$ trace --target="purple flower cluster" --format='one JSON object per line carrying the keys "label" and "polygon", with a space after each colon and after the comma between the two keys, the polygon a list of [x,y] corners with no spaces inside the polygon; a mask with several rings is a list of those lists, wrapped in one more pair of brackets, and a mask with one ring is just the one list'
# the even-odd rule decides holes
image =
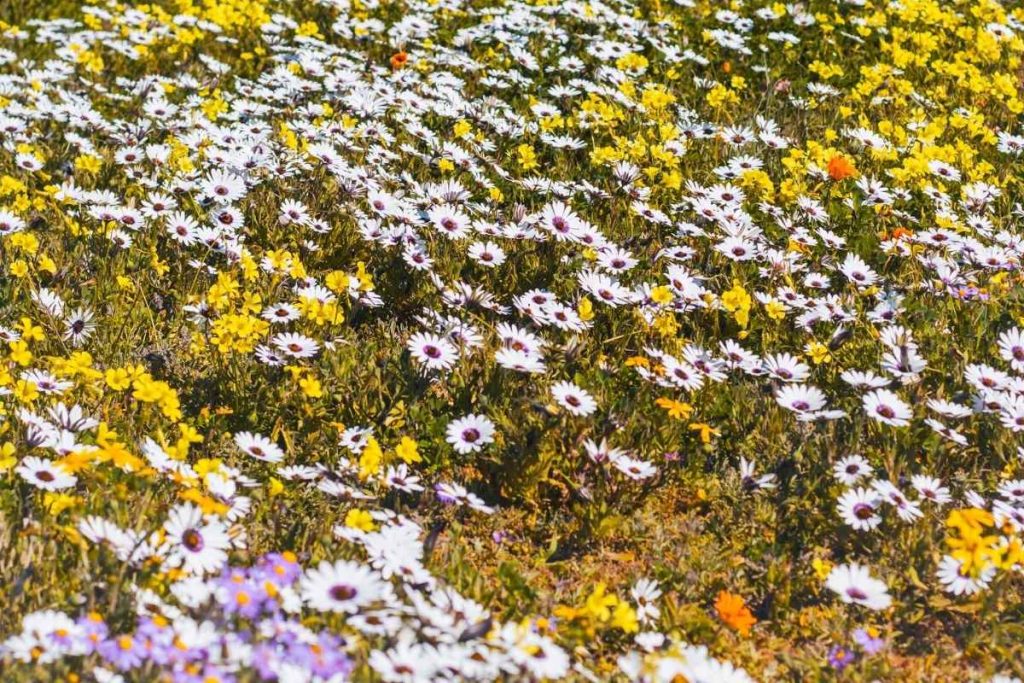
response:
{"label": "purple flower cluster", "polygon": [[192,607],[191,616],[164,604],[158,614],[139,617],[133,632],[113,633],[101,616],[93,612],[74,621],[58,612],[37,613],[33,620],[27,620],[22,634],[6,644],[10,652],[21,660],[43,662],[65,657],[92,656],[103,666],[127,673],[146,667],[164,672],[173,683],[199,683],[207,681],[234,683],[236,672],[254,670],[263,681],[292,680],[319,682],[346,680],[354,665],[347,653],[345,639],[329,632],[314,632],[302,624],[299,617],[301,603],[294,587],[303,570],[290,554],[273,553],[262,557],[252,568],[231,567],[210,578],[176,584],[177,597]]}
{"label": "purple flower cluster", "polygon": [[[853,642],[860,648],[862,655],[867,657],[877,654],[885,648],[885,640],[876,633],[874,629],[857,628],[852,635]],[[828,664],[839,672],[857,660],[858,654],[853,648],[838,644],[829,649]]]}

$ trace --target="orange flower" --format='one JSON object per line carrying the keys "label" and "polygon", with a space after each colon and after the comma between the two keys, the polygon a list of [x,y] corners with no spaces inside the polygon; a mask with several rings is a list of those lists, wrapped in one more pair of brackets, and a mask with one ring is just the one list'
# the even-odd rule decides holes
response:
{"label": "orange flower", "polygon": [[408,63],[408,57],[407,52],[401,51],[394,54],[390,59],[390,63],[392,68],[397,70],[402,68]]}
{"label": "orange flower", "polygon": [[848,159],[841,155],[835,155],[829,161],[827,170],[829,175],[833,180],[838,182],[857,175],[857,171],[853,165]]}
{"label": "orange flower", "polygon": [[745,605],[742,597],[723,590],[718,595],[714,605],[719,617],[725,624],[734,629],[744,636],[749,635],[751,627],[758,621]]}

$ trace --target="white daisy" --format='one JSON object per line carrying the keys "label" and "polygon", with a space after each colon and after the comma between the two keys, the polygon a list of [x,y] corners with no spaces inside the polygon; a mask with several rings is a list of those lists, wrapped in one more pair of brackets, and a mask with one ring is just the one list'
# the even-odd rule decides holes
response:
{"label": "white daisy", "polygon": [[277,463],[282,461],[284,457],[283,450],[268,438],[258,434],[245,431],[234,435],[234,441],[237,447],[249,455],[259,460],[270,463]]}
{"label": "white daisy", "polygon": [[440,370],[447,369],[453,366],[458,357],[458,353],[454,345],[446,337],[425,333],[415,333],[407,343],[407,347],[415,360],[430,370]]}
{"label": "white daisy", "polygon": [[561,381],[552,386],[551,391],[556,402],[572,415],[585,416],[592,414],[597,409],[597,403],[589,393],[571,382]]}
{"label": "white daisy", "polygon": [[842,601],[849,604],[859,604],[873,610],[882,610],[888,608],[892,601],[888,594],[886,584],[879,580],[872,578],[869,569],[854,563],[835,566],[832,570],[826,580],[826,586],[839,595]]}
{"label": "white daisy", "polygon": [[881,501],[877,493],[871,489],[863,488],[845,490],[838,500],[838,510],[845,523],[860,531],[870,531],[879,525],[882,520],[877,511]]}
{"label": "white daisy", "polygon": [[75,486],[78,478],[66,472],[58,465],[49,460],[34,456],[30,456],[23,459],[15,471],[24,479],[35,487],[45,491],[57,491]]}
{"label": "white daisy", "polygon": [[314,340],[301,334],[291,333],[283,333],[275,336],[272,340],[273,345],[282,352],[294,358],[306,358],[311,357],[317,354],[319,350],[319,344]]}
{"label": "white daisy", "polygon": [[299,582],[299,589],[303,602],[316,610],[352,614],[358,611],[365,606],[387,597],[388,593],[382,580],[365,565],[344,561],[338,561],[332,564],[323,560],[318,567],[307,569]]}
{"label": "white daisy", "polygon": [[894,393],[885,389],[878,389],[865,395],[862,400],[865,413],[877,421],[896,427],[901,427],[909,425],[913,414],[909,406],[905,403]]}
{"label": "white daisy", "polygon": [[471,414],[452,421],[448,426],[446,432],[446,439],[458,453],[465,454],[478,451],[488,444],[493,442],[495,427],[494,423],[485,416]]}
{"label": "white daisy", "polygon": [[231,544],[226,525],[218,519],[206,519],[199,508],[190,503],[177,506],[171,510],[164,525],[165,537],[161,550],[165,556],[164,565],[173,568],[180,568],[190,574],[208,574],[220,570],[227,561],[227,551]]}

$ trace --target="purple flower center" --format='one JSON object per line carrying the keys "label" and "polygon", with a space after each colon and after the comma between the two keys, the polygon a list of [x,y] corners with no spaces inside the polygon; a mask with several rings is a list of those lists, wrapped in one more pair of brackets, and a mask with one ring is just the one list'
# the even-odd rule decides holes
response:
{"label": "purple flower center", "polygon": [[332,599],[339,601],[346,601],[351,600],[357,595],[357,590],[351,586],[343,584],[341,584],[330,587],[329,594]]}
{"label": "purple flower center", "polygon": [[203,538],[201,534],[198,530],[190,528],[183,533],[182,538],[182,542],[186,549],[192,552],[198,552],[202,550],[204,546]]}

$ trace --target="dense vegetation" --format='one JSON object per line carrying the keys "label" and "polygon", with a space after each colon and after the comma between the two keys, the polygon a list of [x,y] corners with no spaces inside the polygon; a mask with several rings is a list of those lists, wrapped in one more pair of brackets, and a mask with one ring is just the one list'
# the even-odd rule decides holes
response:
{"label": "dense vegetation", "polygon": [[703,1],[699,0],[163,0],[149,4],[8,3],[0,12],[0,621],[0,670],[5,681],[603,680],[715,682],[762,680],[1009,681],[1021,672],[1024,493],[1024,346],[1022,197],[1024,8],[994,0]]}

